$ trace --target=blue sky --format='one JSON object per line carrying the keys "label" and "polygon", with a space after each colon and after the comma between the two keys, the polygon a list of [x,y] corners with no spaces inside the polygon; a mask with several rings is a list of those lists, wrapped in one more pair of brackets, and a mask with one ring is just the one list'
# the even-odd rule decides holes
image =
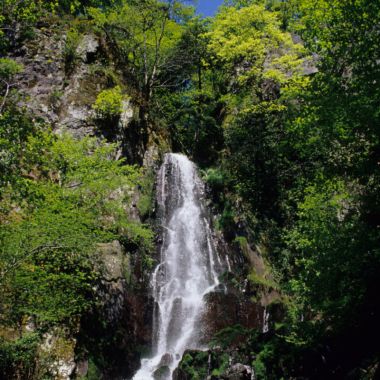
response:
{"label": "blue sky", "polygon": [[202,14],[205,16],[213,16],[215,13],[217,9],[223,2],[223,0],[198,0],[197,11],[197,13]]}

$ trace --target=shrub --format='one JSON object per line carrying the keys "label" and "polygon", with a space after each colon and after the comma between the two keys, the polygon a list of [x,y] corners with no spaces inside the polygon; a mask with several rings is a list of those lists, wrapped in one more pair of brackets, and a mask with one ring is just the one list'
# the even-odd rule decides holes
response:
{"label": "shrub", "polygon": [[115,88],[109,89],[104,90],[99,93],[93,107],[96,113],[98,118],[105,120],[113,120],[119,117],[122,111],[123,94],[120,86],[116,86]]}
{"label": "shrub", "polygon": [[222,190],[225,182],[225,179],[222,172],[217,168],[209,168],[205,173],[204,178],[206,182],[213,190],[218,191]]}
{"label": "shrub", "polygon": [[9,342],[1,338],[0,339],[0,378],[13,378],[13,375],[16,371],[20,377],[26,380],[32,378],[34,370],[37,351],[37,347],[39,339],[38,335],[34,333],[30,333],[19,339]]}
{"label": "shrub", "polygon": [[0,58],[0,78],[6,81],[10,80],[13,76],[22,71],[23,68],[24,67],[13,60],[8,58]]}
{"label": "shrub", "polygon": [[79,32],[78,31],[74,29],[70,29],[67,34],[66,38],[66,42],[64,47],[63,54],[65,69],[66,74],[70,74],[74,71],[75,63],[78,57],[77,53],[77,49],[80,41],[81,36]]}

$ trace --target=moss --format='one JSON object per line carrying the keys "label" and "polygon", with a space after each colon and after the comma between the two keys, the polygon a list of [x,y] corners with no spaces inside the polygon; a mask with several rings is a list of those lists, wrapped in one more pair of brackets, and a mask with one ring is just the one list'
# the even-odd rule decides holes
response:
{"label": "moss", "polygon": [[113,87],[119,85],[121,85],[121,80],[119,75],[112,66],[97,64],[91,64],[90,67],[89,71],[90,75],[94,77],[94,78],[98,78],[100,77],[105,78],[106,84],[109,87]]}
{"label": "moss", "polygon": [[249,275],[248,278],[251,282],[252,283],[256,285],[261,285],[268,288],[276,290],[278,290],[278,285],[273,281],[268,279],[263,276],[258,275],[256,272],[252,271]]}
{"label": "moss", "polygon": [[217,332],[212,339],[210,343],[210,347],[222,347],[223,349],[227,349],[233,346],[238,345],[240,341],[244,340],[244,337],[250,332],[246,328],[239,324],[235,324],[237,325],[229,326]]}
{"label": "moss", "polygon": [[248,243],[247,238],[243,236],[239,236],[234,239],[234,242],[238,244],[243,252],[245,251]]}
{"label": "moss", "polygon": [[73,356],[74,351],[75,347],[75,341],[62,336],[59,336],[55,342],[53,354],[57,356],[59,359],[64,360],[68,360],[72,358]]}
{"label": "moss", "polygon": [[234,235],[235,225],[235,214],[230,204],[228,202],[224,205],[224,209],[217,221],[216,224],[216,228],[219,230],[223,231],[227,239],[231,239]]}
{"label": "moss", "polygon": [[54,88],[51,93],[49,97],[49,102],[52,108],[53,107],[55,109],[58,107],[61,100],[64,95],[64,93],[63,91],[58,89],[59,88]]}

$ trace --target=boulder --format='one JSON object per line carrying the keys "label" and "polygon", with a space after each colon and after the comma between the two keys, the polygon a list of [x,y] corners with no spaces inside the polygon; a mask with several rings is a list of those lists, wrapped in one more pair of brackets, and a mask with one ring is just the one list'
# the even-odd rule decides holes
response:
{"label": "boulder", "polygon": [[253,371],[251,367],[240,363],[237,363],[230,367],[222,377],[225,380],[252,380],[253,376]]}
{"label": "boulder", "polygon": [[167,353],[163,355],[160,362],[159,367],[168,366],[173,362],[173,355],[169,353]]}
{"label": "boulder", "polygon": [[153,373],[153,378],[156,380],[167,380],[170,375],[170,368],[167,366],[163,366],[159,368]]}

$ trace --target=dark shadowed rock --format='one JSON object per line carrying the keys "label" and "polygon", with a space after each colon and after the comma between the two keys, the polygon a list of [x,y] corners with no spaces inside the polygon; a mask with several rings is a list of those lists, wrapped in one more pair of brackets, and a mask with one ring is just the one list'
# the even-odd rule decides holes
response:
{"label": "dark shadowed rock", "polygon": [[240,325],[246,328],[260,328],[262,324],[263,307],[261,305],[254,303],[242,295],[230,293],[213,292],[206,295],[205,298],[206,305],[204,313],[202,317],[203,333],[203,341],[206,343],[219,331],[229,326]]}
{"label": "dark shadowed rock", "polygon": [[84,360],[77,362],[76,367],[76,375],[80,378],[81,378],[87,375],[89,366],[89,361],[87,360]]}
{"label": "dark shadowed rock", "polygon": [[166,354],[162,356],[159,366],[159,367],[168,366],[173,362],[173,355],[169,353],[166,353]]}
{"label": "dark shadowed rock", "polygon": [[166,380],[170,374],[170,370],[168,366],[163,366],[159,368],[153,373],[154,380]]}

